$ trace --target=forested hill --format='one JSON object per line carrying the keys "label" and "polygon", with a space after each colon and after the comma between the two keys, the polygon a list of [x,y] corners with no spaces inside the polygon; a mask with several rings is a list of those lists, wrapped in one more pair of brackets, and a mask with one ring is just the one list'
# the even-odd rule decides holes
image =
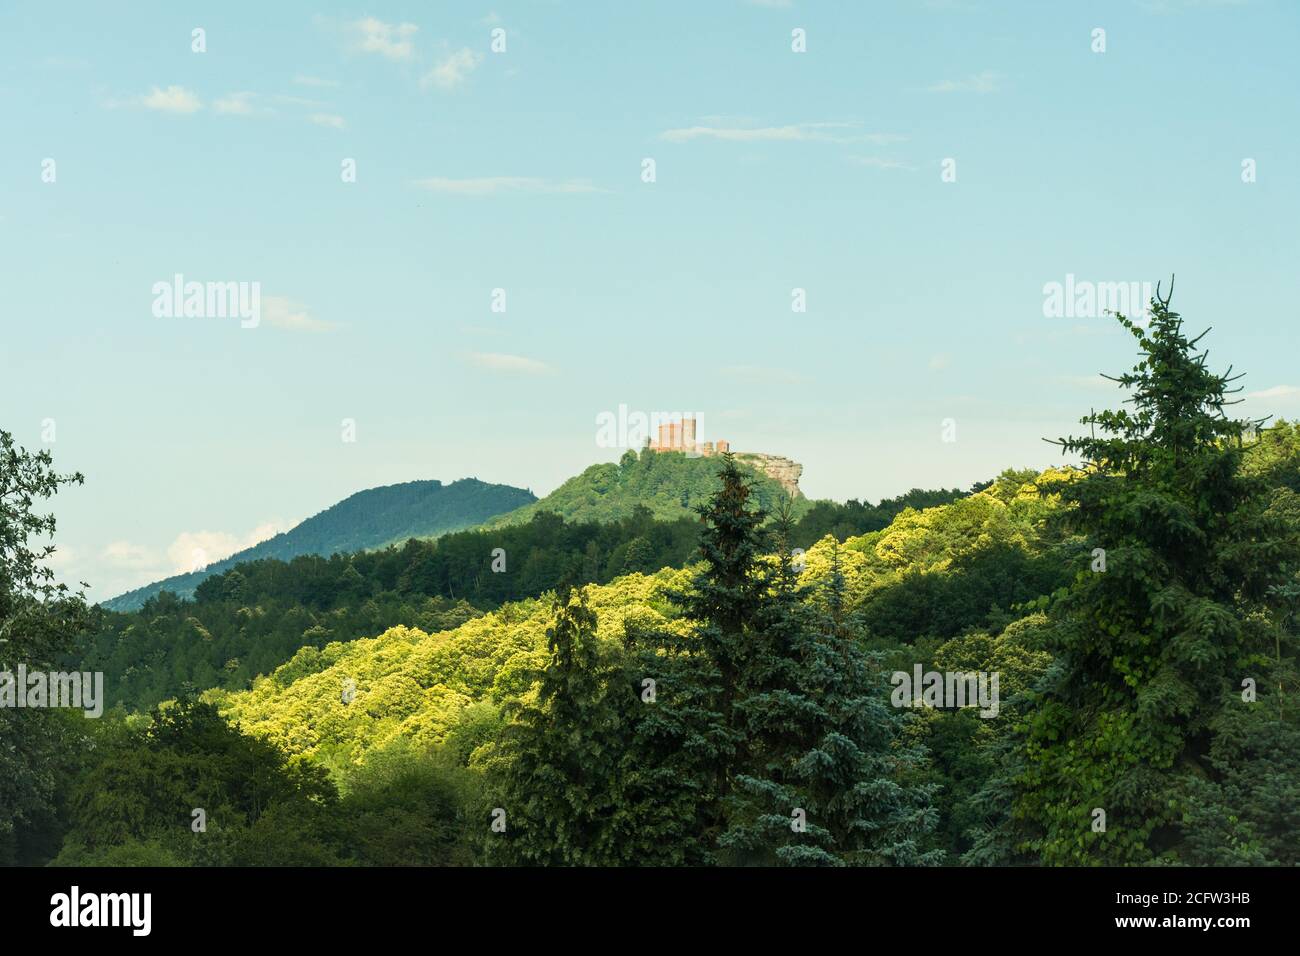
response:
{"label": "forested hill", "polygon": [[[626,452],[618,463],[595,464],[567,481],[540,500],[494,518],[485,527],[497,527],[528,522],[538,512],[552,512],[570,521],[610,522],[630,517],[639,506],[648,509],[654,518],[669,521],[683,517],[696,518],[695,508],[706,501],[715,489],[720,460],[716,457],[689,457],[679,452],[654,452],[644,449],[639,455],[633,451]],[[755,504],[770,514],[787,494],[780,482],[739,459],[740,470],[751,480]],[[812,505],[800,494],[793,501],[793,515],[798,518]]]}
{"label": "forested hill", "polygon": [[187,600],[202,581],[243,562],[269,558],[285,561],[304,555],[328,556],[338,553],[377,549],[412,538],[432,537],[478,525],[488,519],[536,501],[531,491],[467,478],[445,485],[439,480],[413,481],[369,489],[356,493],[285,532],[195,572],[174,576],[126,593],[103,603],[109,610],[128,611],[140,609],[148,599],[166,589]]}
{"label": "forested hill", "polygon": [[[610,522],[568,522],[553,513],[539,512],[526,524],[452,532],[433,540],[409,540],[401,546],[333,556],[303,555],[287,562],[274,559],[251,561],[212,575],[195,588],[192,602],[181,602],[168,592],[152,597],[138,613],[103,613],[80,662],[85,669],[105,672],[110,704],[143,709],[193,688],[242,688],[289,660],[301,648],[373,636],[395,626],[415,627],[429,633],[447,630],[505,602],[535,597],[569,582],[606,583],[623,574],[683,566],[697,554],[699,517],[657,522],[644,507],[626,518]],[[925,508],[963,497],[958,490],[916,490],[878,503],[817,501],[793,527],[792,540],[805,548],[830,534],[840,540],[885,528],[904,508]],[[498,551],[504,557],[497,574],[492,571],[492,555]]]}

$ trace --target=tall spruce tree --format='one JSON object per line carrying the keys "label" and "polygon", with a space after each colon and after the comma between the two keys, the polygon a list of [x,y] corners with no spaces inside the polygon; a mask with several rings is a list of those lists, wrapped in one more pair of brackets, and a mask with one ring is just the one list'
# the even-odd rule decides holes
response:
{"label": "tall spruce tree", "polygon": [[922,865],[940,862],[941,852],[922,850],[919,838],[938,823],[932,803],[935,786],[909,783],[907,777],[925,758],[922,749],[905,743],[900,735],[906,716],[890,707],[887,682],[878,660],[866,652],[851,623],[838,547],[834,545],[819,612],[813,609],[808,589],[800,586],[789,546],[789,513],[777,516],[777,565],[764,603],[759,645],[742,680],[738,706],[746,738],[744,769],[736,775],[736,791],[729,801],[729,826],[719,842],[743,861],[806,865]]}
{"label": "tall spruce tree", "polygon": [[[1157,292],[1148,328],[1119,315],[1118,319],[1140,346],[1141,358],[1133,370],[1113,380],[1131,392],[1126,410],[1095,412],[1082,420],[1094,433],[1059,441],[1063,451],[1080,454],[1085,465],[1074,479],[1045,484],[1042,491],[1060,495],[1068,527],[1086,541],[1085,565],[1052,608],[1055,663],[1035,707],[1020,724],[1011,841],[1017,851],[1043,863],[1121,863],[1190,860],[1203,840],[1205,788],[1232,784],[1222,759],[1235,748],[1226,738],[1252,708],[1265,708],[1266,679],[1279,626],[1272,589],[1292,577],[1297,556],[1296,529],[1271,510],[1265,486],[1239,470],[1244,423],[1227,417],[1235,376],[1211,372],[1196,339],[1184,335],[1182,319]],[[1243,681],[1257,681],[1261,698],[1252,704],[1243,700]],[[1242,820],[1232,839],[1251,843],[1254,825]]]}
{"label": "tall spruce tree", "polygon": [[536,683],[535,696],[516,703],[496,768],[489,810],[505,809],[505,832],[489,831],[485,854],[490,861],[534,865],[624,866],[641,865],[700,865],[712,862],[709,828],[715,803],[713,771],[725,761],[714,703],[717,697],[707,661],[673,646],[666,635],[639,634],[633,626],[622,644],[599,640],[597,615],[588,607],[585,590],[565,590],[557,597],[555,623],[548,631],[550,658]]}
{"label": "tall spruce tree", "polygon": [[[668,595],[692,629],[689,649],[700,658],[700,677],[716,692],[711,704],[698,712],[716,714],[715,720],[695,728],[694,735],[707,740],[721,752],[734,752],[743,737],[743,719],[736,706],[740,685],[749,673],[758,644],[764,599],[769,579],[762,561],[766,536],[762,527],[767,515],[761,508],[751,507],[752,487],[729,453],[724,455],[718,475],[720,485],[708,501],[697,509],[703,524],[700,543],[701,566],[686,590]],[[732,788],[731,760],[718,760],[714,770],[713,793],[719,801],[725,800]],[[719,802],[711,829],[721,833],[721,806]]]}
{"label": "tall spruce tree", "polygon": [[718,704],[722,698],[719,673],[713,662],[693,647],[693,641],[667,629],[644,632],[633,630],[628,639],[630,655],[627,676],[634,700],[630,746],[623,758],[624,790],[627,807],[627,837],[633,844],[637,864],[704,865],[714,862],[716,841],[721,829],[718,768],[726,768],[734,753],[734,740],[725,727]]}

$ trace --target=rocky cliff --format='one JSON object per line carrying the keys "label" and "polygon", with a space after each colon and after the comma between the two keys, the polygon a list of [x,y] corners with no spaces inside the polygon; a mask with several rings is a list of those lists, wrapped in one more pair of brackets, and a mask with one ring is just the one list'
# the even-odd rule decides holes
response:
{"label": "rocky cliff", "polygon": [[803,470],[802,465],[788,458],[760,453],[743,452],[735,454],[735,458],[750,465],[780,483],[791,497],[801,497],[802,493],[797,485]]}

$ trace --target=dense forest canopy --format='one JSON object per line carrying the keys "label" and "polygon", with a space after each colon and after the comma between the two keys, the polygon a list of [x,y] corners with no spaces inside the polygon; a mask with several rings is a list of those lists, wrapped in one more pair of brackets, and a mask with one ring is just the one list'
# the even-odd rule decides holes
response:
{"label": "dense forest canopy", "polygon": [[[1300,429],[1291,423],[1247,424],[1230,417],[1233,378],[1214,372],[1166,298],[1155,300],[1148,326],[1119,319],[1140,353],[1134,369],[1117,377],[1125,407],[1085,416],[1086,436],[1059,440],[1078,465],[1005,472],[969,491],[917,491],[881,504],[792,501],[734,460],[646,454],[584,472],[559,499],[565,514],[534,506],[489,526],[374,550],[247,562],[202,581],[190,602],[162,592],[133,614],[88,609],[80,596],[54,585],[37,539],[54,529],[38,504],[69,480],[0,432],[0,661],[104,670],[116,709],[93,721],[63,710],[1,711],[0,788],[0,860],[74,865],[929,865],[1300,864],[1300,673]],[[968,677],[974,698],[945,696]]]}
{"label": "dense forest canopy", "polygon": [[[681,452],[660,452],[645,449],[625,452],[619,462],[593,465],[564,483],[540,500],[489,520],[484,524],[489,528],[526,522],[539,512],[551,512],[575,521],[613,521],[628,517],[638,509],[648,509],[655,518],[666,520],[695,516],[695,509],[708,499],[717,484],[718,459],[688,455]],[[788,494],[779,482],[748,464],[739,464],[740,468],[754,485],[756,499],[769,511]],[[800,494],[794,502],[795,513],[802,513],[809,503]]]}
{"label": "dense forest canopy", "polygon": [[[634,507],[628,517],[604,523],[567,521],[553,512],[536,512],[526,524],[451,533],[434,540],[411,539],[399,546],[357,553],[250,561],[204,579],[187,602],[165,591],[149,599],[137,613],[102,613],[81,663],[90,670],[104,670],[111,703],[142,709],[189,691],[214,687],[241,688],[287,661],[300,648],[372,636],[399,624],[436,634],[506,602],[540,595],[563,584],[607,583],[623,574],[684,566],[694,554],[699,517],[655,520],[648,508]],[[796,525],[794,539],[806,546],[829,533],[843,536],[883,528],[904,508],[957,498],[961,491],[916,491],[877,504],[816,502]]]}

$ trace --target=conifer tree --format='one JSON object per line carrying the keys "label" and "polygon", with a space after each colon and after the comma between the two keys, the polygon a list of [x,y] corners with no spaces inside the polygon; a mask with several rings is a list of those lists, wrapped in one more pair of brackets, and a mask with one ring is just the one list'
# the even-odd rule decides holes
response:
{"label": "conifer tree", "polygon": [[758,645],[741,680],[737,709],[742,718],[745,740],[743,768],[736,775],[736,791],[729,801],[729,826],[719,842],[746,862],[777,862],[792,865],[909,865],[937,863],[941,853],[922,850],[917,837],[934,828],[938,817],[931,804],[935,787],[906,783],[906,775],[924,759],[923,751],[900,740],[904,717],[889,706],[886,682],[877,661],[867,654],[850,625],[838,547],[833,547],[829,578],[823,583],[825,611],[813,614],[807,588],[800,586],[789,548],[791,524],[788,512],[778,515],[776,564],[762,608]]}
{"label": "conifer tree", "polygon": [[1020,726],[1018,796],[1012,815],[1017,850],[1046,863],[1132,863],[1177,860],[1198,826],[1197,795],[1203,782],[1222,781],[1220,729],[1237,723],[1243,708],[1266,706],[1243,701],[1243,679],[1256,678],[1262,692],[1277,625],[1270,590],[1292,575],[1297,555],[1295,530],[1269,509],[1264,486],[1239,470],[1244,423],[1227,417],[1236,376],[1211,372],[1196,339],[1184,335],[1182,319],[1157,292],[1148,328],[1120,315],[1118,320],[1140,345],[1140,363],[1114,381],[1131,392],[1128,409],[1092,413],[1081,420],[1095,432],[1059,441],[1063,451],[1081,454],[1085,465],[1073,479],[1044,485],[1043,491],[1060,495],[1069,529],[1082,536],[1089,552],[1073,583],[1053,604],[1053,650],[1057,660],[1037,705]]}
{"label": "conifer tree", "polygon": [[547,631],[550,658],[538,677],[535,696],[516,703],[504,739],[505,758],[490,810],[504,810],[504,831],[492,831],[486,838],[487,857],[490,861],[534,865],[602,865],[620,862],[611,819],[617,809],[619,774],[622,752],[619,742],[626,733],[627,691],[620,661],[597,638],[597,617],[588,605],[585,590],[564,589],[556,596],[554,625]]}
{"label": "conifer tree", "polygon": [[[697,508],[703,524],[700,545],[702,565],[686,590],[668,595],[686,620],[693,625],[690,651],[701,658],[701,676],[717,693],[707,710],[718,715],[713,725],[697,727],[695,733],[723,751],[733,751],[742,734],[742,718],[736,708],[739,686],[749,672],[757,644],[763,599],[769,583],[761,560],[766,536],[761,528],[767,515],[759,508],[751,507],[752,487],[728,452],[718,473],[720,485],[706,503]],[[731,790],[730,761],[719,761],[714,771],[714,794],[724,800]]]}
{"label": "conifer tree", "polygon": [[710,827],[715,806],[714,773],[726,755],[714,705],[718,694],[706,659],[691,655],[663,634],[642,634],[633,624],[622,646],[597,638],[598,619],[588,606],[584,589],[557,597],[555,625],[547,631],[551,657],[538,677],[535,697],[518,703],[506,732],[502,758],[495,762],[496,781],[489,810],[505,810],[505,832],[490,832],[486,845],[488,861],[539,865],[700,865],[712,862]]}

